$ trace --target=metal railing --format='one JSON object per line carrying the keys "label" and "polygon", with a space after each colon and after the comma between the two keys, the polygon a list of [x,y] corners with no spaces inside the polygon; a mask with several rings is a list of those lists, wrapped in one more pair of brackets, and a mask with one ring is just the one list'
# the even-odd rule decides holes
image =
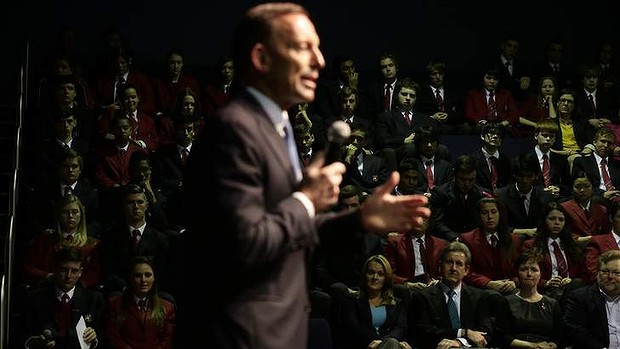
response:
{"label": "metal railing", "polygon": [[11,312],[11,297],[15,241],[16,215],[18,204],[18,196],[20,165],[20,151],[22,142],[23,120],[28,103],[27,99],[28,95],[29,64],[30,46],[27,41],[24,48],[24,55],[19,74],[19,87],[16,112],[16,132],[13,162],[12,182],[9,192],[8,231],[5,238],[4,265],[4,270],[0,280],[0,348],[8,347],[8,341],[10,333],[9,320]]}

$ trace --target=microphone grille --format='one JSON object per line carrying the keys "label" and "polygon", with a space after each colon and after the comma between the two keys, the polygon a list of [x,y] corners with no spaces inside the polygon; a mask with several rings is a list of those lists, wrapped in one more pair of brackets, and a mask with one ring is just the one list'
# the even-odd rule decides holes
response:
{"label": "microphone grille", "polygon": [[329,142],[340,144],[344,144],[350,136],[351,130],[348,124],[343,121],[339,120],[332,123],[329,128],[327,132],[327,138]]}

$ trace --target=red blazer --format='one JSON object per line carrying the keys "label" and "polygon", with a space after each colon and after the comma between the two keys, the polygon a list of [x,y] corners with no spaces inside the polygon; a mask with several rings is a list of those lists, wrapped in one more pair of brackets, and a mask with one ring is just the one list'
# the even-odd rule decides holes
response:
{"label": "red blazer", "polygon": [[155,107],[157,112],[163,112],[169,116],[169,113],[174,109],[176,100],[179,92],[185,88],[191,88],[196,96],[196,104],[201,103],[200,90],[200,86],[196,78],[182,73],[176,83],[172,83],[168,77],[164,78],[156,79],[154,83]]}
{"label": "red blazer", "polygon": [[131,181],[131,177],[129,167],[129,161],[134,151],[144,151],[141,147],[134,142],[130,142],[126,152],[121,155],[116,144],[112,141],[106,141],[98,150],[94,162],[94,180],[99,189],[108,189],[118,185],[126,185]]}
{"label": "red blazer", "polygon": [[567,224],[569,229],[575,237],[591,235],[597,235],[604,234],[610,230],[609,223],[608,212],[607,208],[603,205],[592,202],[590,204],[590,213],[587,217],[581,206],[573,199],[560,203],[567,213]]}
{"label": "red blazer", "polygon": [[158,326],[150,321],[145,321],[142,313],[135,302],[131,301],[129,307],[126,311],[124,322],[120,325],[117,319],[121,308],[123,297],[122,295],[116,295],[108,298],[104,314],[104,326],[107,344],[110,349],[168,349],[172,348],[173,340],[175,317],[175,307],[169,300],[162,299],[163,305],[165,309],[165,320],[162,326]]}
{"label": "red blazer", "polygon": [[[152,82],[150,77],[144,73],[134,70],[130,70],[127,79],[127,83],[136,87],[138,94],[140,98],[139,109],[143,109],[149,112],[155,112],[154,101],[154,94]],[[114,94],[116,83],[116,75],[105,75],[96,78],[94,85],[95,106],[100,108],[114,103]]]}
{"label": "red blazer", "polygon": [[[24,277],[27,284],[36,286],[45,280],[48,274],[54,272],[54,253],[64,245],[59,234],[55,232],[51,233],[41,232],[31,241],[27,248],[24,263]],[[99,284],[101,280],[101,266],[99,254],[99,247],[100,241],[95,238],[89,237],[86,245],[78,247],[84,257],[82,274],[80,279],[82,283],[86,288],[90,288]]]}
{"label": "red blazer", "polygon": [[[567,253],[566,257],[568,266],[568,273],[570,278],[581,278],[584,282],[588,282],[590,278],[587,267],[584,262],[574,261]],[[552,262],[550,254],[553,253],[548,248],[543,252],[544,256],[539,263],[541,274],[540,280],[538,286],[539,290],[545,290],[544,285],[552,276]],[[525,241],[522,246],[522,251],[533,248],[535,239],[532,238]]]}
{"label": "red blazer", "polygon": [[592,237],[586,248],[586,263],[590,276],[590,282],[595,282],[598,271],[598,259],[600,255],[608,251],[613,250],[618,250],[620,249],[616,243],[615,234],[612,232],[605,234],[592,236]]}
{"label": "red blazer", "polygon": [[[131,138],[134,140],[141,140],[145,142],[148,150],[154,150],[158,148],[160,144],[160,140],[159,131],[155,119],[148,112],[138,109],[137,112],[137,121],[132,117],[129,118],[132,128],[132,133]],[[98,133],[100,139],[105,139],[106,134],[110,133],[111,126],[115,117],[119,113],[124,113],[124,111],[111,109],[100,116],[97,122]]]}
{"label": "red blazer", "polygon": [[[390,237],[385,247],[384,253],[393,268],[393,282],[396,284],[401,284],[408,281],[411,282],[415,276],[415,262],[414,247],[412,241],[412,235],[408,233],[404,233],[394,237]],[[448,241],[433,236],[426,232],[424,241],[426,248],[426,256],[422,257],[426,260],[428,278],[440,279],[439,268],[440,254]]]}
{"label": "red blazer", "polygon": [[518,122],[518,112],[516,104],[512,94],[508,89],[501,89],[495,92],[495,96],[497,115],[496,119],[490,119],[487,117],[488,113],[488,109],[485,90],[479,88],[475,88],[468,91],[465,98],[464,119],[472,124],[477,124],[479,120],[495,121],[499,122],[507,119],[512,126],[516,126]]}
{"label": "red blazer", "polygon": [[230,98],[230,94],[226,95],[221,87],[213,84],[210,84],[205,87],[204,91],[204,95],[202,105],[203,113],[208,116],[212,115],[218,109],[223,106],[228,102]]}
{"label": "red blazer", "polygon": [[514,264],[518,256],[520,249],[521,241],[519,235],[511,234],[514,245],[514,252],[509,256],[509,252],[500,247],[496,256],[494,256],[493,248],[488,242],[480,228],[477,228],[473,230],[459,235],[459,240],[468,246],[471,252],[472,258],[469,273],[464,277],[464,282],[469,285],[481,288],[485,288],[485,286],[488,282],[497,280],[508,279],[515,281],[517,280]]}

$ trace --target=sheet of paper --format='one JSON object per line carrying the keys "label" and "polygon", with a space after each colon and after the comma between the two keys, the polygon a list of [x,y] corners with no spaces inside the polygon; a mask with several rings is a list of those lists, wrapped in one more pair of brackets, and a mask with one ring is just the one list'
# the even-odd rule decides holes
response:
{"label": "sheet of paper", "polygon": [[76,331],[79,342],[82,349],[89,349],[90,345],[85,342],[83,338],[83,335],[86,328],[87,327],[83,316],[81,316],[76,326]]}

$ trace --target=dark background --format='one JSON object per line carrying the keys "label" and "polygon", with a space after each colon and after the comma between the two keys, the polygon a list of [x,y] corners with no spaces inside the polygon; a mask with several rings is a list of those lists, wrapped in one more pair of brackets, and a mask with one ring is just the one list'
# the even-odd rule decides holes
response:
{"label": "dark background", "polygon": [[[322,50],[329,64],[336,53],[349,53],[357,60],[359,70],[373,70],[379,53],[386,50],[396,53],[401,62],[401,71],[419,75],[428,59],[440,57],[448,64],[449,73],[466,75],[479,72],[482,62],[497,54],[500,39],[507,33],[516,33],[521,39],[520,56],[532,64],[543,57],[546,41],[558,37],[565,41],[565,57],[576,63],[594,59],[597,44],[604,39],[610,39],[618,46],[618,14],[611,9],[612,1],[584,1],[577,7],[565,1],[459,1],[455,0],[435,1],[406,1],[387,0],[329,1],[300,1],[310,10],[322,40]],[[28,0],[12,3],[5,13],[7,17],[0,27],[8,38],[10,64],[5,64],[6,76],[15,76],[24,55],[24,42],[30,42],[31,75],[38,75],[61,30],[66,27],[79,28],[78,45],[84,58],[82,65],[88,67],[94,60],[102,41],[102,34],[106,28],[114,26],[123,30],[125,40],[135,51],[135,65],[153,72],[162,65],[167,49],[177,47],[185,51],[187,70],[202,74],[205,68],[213,66],[219,56],[227,50],[233,28],[245,9],[261,1],[209,0],[167,0],[135,1],[108,0],[101,1],[83,0],[41,1]]]}

